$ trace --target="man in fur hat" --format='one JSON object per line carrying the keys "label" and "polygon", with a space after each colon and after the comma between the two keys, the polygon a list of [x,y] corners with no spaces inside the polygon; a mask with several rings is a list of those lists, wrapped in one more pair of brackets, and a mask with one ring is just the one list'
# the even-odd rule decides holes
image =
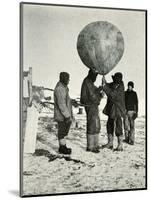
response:
{"label": "man in fur hat", "polygon": [[116,137],[117,135],[118,143],[117,147],[115,150],[119,151],[123,151],[123,119],[125,116],[125,101],[124,84],[122,80],[123,76],[122,73],[118,72],[113,76],[112,75],[113,82],[109,83],[106,82],[105,77],[103,77],[102,81],[103,85],[103,89],[107,96],[107,103],[103,111],[103,113],[107,115],[108,116],[107,125],[108,142],[107,144],[102,147],[105,148],[113,149],[113,144],[114,130],[115,132]]}
{"label": "man in fur hat", "polygon": [[81,96],[80,100],[81,104],[84,104],[87,118],[87,151],[90,151],[95,153],[99,153],[99,141],[100,123],[99,110],[98,106],[99,106],[102,95],[100,91],[102,90],[102,87],[97,88],[94,84],[94,83],[96,80],[98,74],[95,72],[91,70],[90,69],[87,76],[84,80],[82,84],[81,91]]}
{"label": "man in fur hat", "polygon": [[128,88],[126,92],[125,90],[125,98],[126,112],[126,116],[124,121],[125,123],[124,122],[125,128],[125,142],[130,144],[133,145],[134,145],[135,133],[135,119],[137,118],[138,114],[138,99],[137,94],[134,90],[133,92],[134,85],[135,84],[131,81],[128,82]]}
{"label": "man in fur hat", "polygon": [[61,72],[60,75],[60,79],[55,88],[54,93],[54,118],[58,123],[58,132],[59,148],[59,152],[65,154],[71,154],[71,148],[68,148],[66,145],[66,137],[68,134],[71,124],[73,116],[72,113],[72,103],[69,94],[68,83],[69,85],[69,74],[66,72]]}

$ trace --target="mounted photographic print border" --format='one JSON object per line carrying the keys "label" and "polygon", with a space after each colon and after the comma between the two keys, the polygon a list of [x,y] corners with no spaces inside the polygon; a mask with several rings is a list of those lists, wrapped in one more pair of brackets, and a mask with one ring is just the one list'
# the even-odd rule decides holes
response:
{"label": "mounted photographic print border", "polygon": [[[20,5],[20,196],[23,197],[90,193],[113,192],[139,190],[147,190],[147,10],[137,9],[115,8],[88,6],[68,5],[37,3],[21,2]],[[109,138],[106,129],[108,117],[103,114],[103,110],[108,96],[102,82],[103,81],[111,82],[114,73],[114,77],[117,72],[122,72],[124,85],[126,91],[128,82],[133,81],[138,97],[138,116],[135,123],[135,142],[133,145],[123,142],[123,151],[116,151],[103,148]],[[80,101],[80,95],[82,83],[89,69],[95,69],[99,75],[95,84],[103,90],[99,108],[99,118],[101,126],[99,130],[99,135],[96,134],[100,148],[97,152],[88,148],[93,138],[88,133],[92,125],[94,131],[98,127],[92,123],[95,112],[91,115],[91,119],[87,121],[86,116],[87,109],[85,104]],[[72,124],[67,132],[65,137],[58,130],[64,131],[64,124],[62,127],[54,118],[54,109],[55,103],[54,94],[54,90],[59,78],[61,72],[68,72],[70,76],[69,90],[69,94],[72,98],[73,114]],[[117,48],[116,55],[103,59],[109,54],[105,53],[106,45],[104,49],[99,49],[97,37],[103,37],[110,30],[112,36],[108,41],[112,48],[108,47],[109,51]],[[115,148],[118,143],[119,136],[114,134],[113,142]],[[95,45],[96,57],[94,57],[93,50],[89,52],[91,45]],[[64,141],[69,148],[64,149],[59,147]],[[91,37],[93,41],[89,41],[89,34],[96,33],[96,38]],[[116,36],[118,38],[116,42],[111,40]],[[125,130],[123,122],[123,137],[125,134]],[[103,57],[98,57],[100,50]],[[88,53],[83,47],[87,48],[89,44]],[[84,37],[88,38],[83,42]],[[96,65],[96,60],[100,65]],[[95,119],[98,120],[98,114]],[[100,43],[104,45],[108,43]],[[117,59],[113,58],[117,55]],[[105,80],[101,78],[105,76]]]}

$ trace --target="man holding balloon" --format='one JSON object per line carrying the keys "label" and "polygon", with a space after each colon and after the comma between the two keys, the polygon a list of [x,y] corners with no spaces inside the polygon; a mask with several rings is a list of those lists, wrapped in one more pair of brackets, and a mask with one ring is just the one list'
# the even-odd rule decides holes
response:
{"label": "man holding balloon", "polygon": [[124,84],[122,80],[123,76],[122,73],[118,72],[113,76],[112,75],[113,82],[109,83],[106,82],[105,77],[102,78],[103,89],[107,96],[107,103],[103,111],[104,114],[108,116],[107,125],[108,143],[105,145],[103,145],[104,148],[113,149],[113,144],[114,132],[115,130],[115,135],[117,136],[118,142],[117,148],[114,150],[119,151],[123,151],[123,120],[125,117],[126,112],[125,107],[125,97]]}
{"label": "man holding balloon", "polygon": [[90,151],[94,153],[99,153],[99,138],[100,126],[99,107],[100,102],[102,97],[103,97],[102,90],[102,85],[101,87],[97,87],[93,84],[96,80],[98,73],[92,70],[89,70],[87,77],[84,80],[82,84],[81,91],[81,95],[80,102],[84,105],[86,113],[87,121],[87,151]]}
{"label": "man holding balloon", "polygon": [[113,149],[113,137],[114,129],[116,135],[118,138],[118,145],[116,149],[118,151],[123,151],[122,141],[123,143],[123,135],[122,128],[123,124],[122,120],[125,115],[125,106],[124,89],[124,85],[122,79],[122,73],[119,72],[112,76],[113,82],[108,84],[105,79],[105,75],[109,73],[118,63],[122,57],[124,52],[124,39],[122,33],[116,26],[109,22],[105,21],[95,21],[85,26],[80,33],[78,37],[77,44],[77,50],[82,62],[90,69],[94,71],[103,76],[102,81],[103,85],[103,89],[107,96],[107,103],[104,112],[108,116],[107,127],[108,139],[108,143],[104,146],[110,149]]}

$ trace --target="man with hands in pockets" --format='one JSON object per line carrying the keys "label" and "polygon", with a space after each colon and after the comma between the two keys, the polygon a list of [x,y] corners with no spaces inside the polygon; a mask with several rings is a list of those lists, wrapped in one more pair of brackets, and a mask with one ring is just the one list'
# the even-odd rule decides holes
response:
{"label": "man with hands in pockets", "polygon": [[61,72],[60,75],[60,79],[58,83],[56,85],[54,92],[54,118],[58,123],[58,133],[59,149],[59,153],[67,154],[71,154],[72,150],[66,146],[66,137],[68,134],[72,121],[73,116],[72,109],[72,103],[69,95],[69,91],[68,87],[70,75],[66,72]]}

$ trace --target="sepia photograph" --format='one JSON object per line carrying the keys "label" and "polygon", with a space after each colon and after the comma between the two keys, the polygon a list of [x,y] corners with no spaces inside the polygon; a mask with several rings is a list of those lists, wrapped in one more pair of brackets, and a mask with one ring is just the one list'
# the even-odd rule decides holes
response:
{"label": "sepia photograph", "polygon": [[83,193],[141,190],[147,189],[147,66],[147,10],[137,9],[112,8],[32,3],[22,2],[20,6],[20,197],[31,196],[75,194]]}

